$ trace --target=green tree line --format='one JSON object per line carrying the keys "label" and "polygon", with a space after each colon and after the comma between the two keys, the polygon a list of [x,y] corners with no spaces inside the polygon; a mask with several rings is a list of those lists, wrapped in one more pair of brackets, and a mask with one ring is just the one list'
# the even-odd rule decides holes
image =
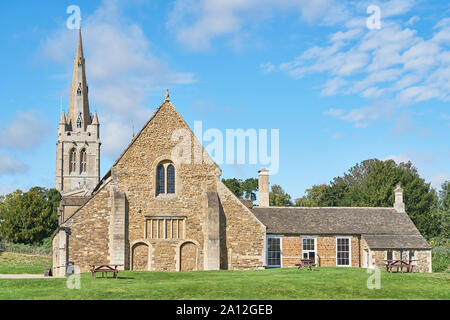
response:
{"label": "green tree line", "polygon": [[41,245],[52,235],[58,225],[57,209],[61,199],[60,193],[55,189],[48,189],[40,187],[35,187],[26,192],[18,190],[5,196],[0,196],[0,239],[14,243]]}
{"label": "green tree line", "polygon": [[[444,183],[439,194],[424,179],[419,176],[417,169],[410,162],[397,164],[392,160],[369,159],[357,164],[351,168],[342,176],[335,177],[327,184],[315,185],[305,191],[305,196],[292,200],[291,196],[279,185],[273,184],[269,195],[270,206],[327,207],[339,206],[358,207],[392,207],[394,203],[394,190],[397,184],[401,185],[404,190],[404,200],[407,213],[422,234],[428,239],[434,239],[438,242],[448,243],[450,238],[450,181]],[[229,187],[233,183],[232,191],[240,189],[239,184],[243,181],[236,179],[227,179],[223,182]],[[243,195],[235,192],[239,198]]]}

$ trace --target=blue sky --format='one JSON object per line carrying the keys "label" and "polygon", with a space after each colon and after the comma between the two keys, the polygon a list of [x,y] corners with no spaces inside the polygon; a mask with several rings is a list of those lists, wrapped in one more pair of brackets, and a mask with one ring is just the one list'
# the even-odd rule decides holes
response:
{"label": "blue sky", "polygon": [[[74,4],[81,8],[84,44],[91,110],[98,112],[101,124],[102,154],[101,168],[104,175],[131,138],[133,125],[138,131],[163,99],[165,89],[169,87],[172,101],[192,129],[195,121],[202,121],[204,130],[215,127],[225,133],[225,129],[280,129],[280,170],[271,177],[271,183],[281,184],[294,198],[301,196],[306,188],[329,181],[362,160],[373,158],[412,161],[423,177],[435,187],[450,177],[450,4],[446,1],[393,0],[377,1],[233,0],[119,1],[20,1],[3,0],[0,4],[0,56],[4,75],[0,81],[0,194],[37,185],[54,187],[56,131],[60,113],[60,98],[67,112],[77,32],[66,27],[67,7]],[[223,177],[254,178],[261,165],[222,165]],[[368,5],[380,6],[381,29],[370,29],[366,26]]]}

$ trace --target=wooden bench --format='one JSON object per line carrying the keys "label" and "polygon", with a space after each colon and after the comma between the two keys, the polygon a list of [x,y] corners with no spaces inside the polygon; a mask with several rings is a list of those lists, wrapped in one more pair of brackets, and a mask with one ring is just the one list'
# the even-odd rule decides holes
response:
{"label": "wooden bench", "polygon": [[108,278],[108,273],[113,273],[115,278],[118,279],[118,274],[119,272],[118,267],[124,265],[114,264],[98,264],[96,265],[91,265],[91,271],[90,269],[93,278],[96,278],[96,273],[102,273],[103,278],[106,274],[106,278]]}
{"label": "wooden bench", "polygon": [[316,267],[316,264],[310,259],[301,259],[301,263],[299,264],[295,264],[295,266],[298,266],[298,270],[300,270],[304,267],[308,267],[310,270],[311,272],[313,267]]}
{"label": "wooden bench", "polygon": [[397,273],[398,272],[400,268],[400,271],[403,272],[403,268],[404,268],[408,271],[406,272],[413,272],[414,266],[414,264],[412,264],[412,260],[408,262],[401,260],[386,260],[387,262],[386,267],[386,271],[390,273],[392,273],[392,269],[395,268],[397,269]]}

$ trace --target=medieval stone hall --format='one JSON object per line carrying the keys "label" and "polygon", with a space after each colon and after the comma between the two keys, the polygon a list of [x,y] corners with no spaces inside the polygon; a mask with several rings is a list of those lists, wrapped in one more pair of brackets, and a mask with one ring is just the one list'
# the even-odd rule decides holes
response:
{"label": "medieval stone hall", "polygon": [[211,270],[225,269],[234,270],[295,266],[302,258],[311,258],[318,266],[384,268],[386,259],[410,259],[415,261],[414,271],[431,272],[431,249],[406,213],[403,201],[403,191],[399,185],[395,191],[395,203],[393,208],[335,208],[269,207],[269,173],[265,168],[258,171],[259,187],[258,206],[238,198],[221,182],[221,170],[200,146],[205,155],[203,161],[186,163],[173,158],[173,151],[179,142],[172,139],[172,132],[184,128],[192,140],[192,158],[199,143],[191,130],[171,102],[168,94],[152,116],[115,162],[104,177],[100,180],[100,123],[97,114],[90,114],[85,62],[80,31],[75,60],[68,113],[62,112],[58,127],[56,162],[56,188],[63,194],[59,212],[59,226],[53,237],[53,275],[65,275],[75,264],[83,272],[88,271],[91,264],[120,264],[127,270],[170,271]]}

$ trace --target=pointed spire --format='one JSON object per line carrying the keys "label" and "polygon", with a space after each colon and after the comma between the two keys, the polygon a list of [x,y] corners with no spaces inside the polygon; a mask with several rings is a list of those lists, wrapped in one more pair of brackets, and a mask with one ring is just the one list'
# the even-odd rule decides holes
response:
{"label": "pointed spire", "polygon": [[169,91],[170,90],[166,89],[166,92],[164,101],[170,101],[170,98]]}
{"label": "pointed spire", "polygon": [[99,125],[98,115],[96,111],[95,111],[92,122],[92,125]]}
{"label": "pointed spire", "polygon": [[64,125],[66,124],[66,121],[65,112],[66,111],[62,110],[59,123],[61,126],[61,124]]}
{"label": "pointed spire", "polygon": [[81,26],[80,26],[78,34],[78,39],[77,50],[77,54],[76,52],[77,57],[79,57],[84,58],[83,47],[82,43],[82,39]]}
{"label": "pointed spire", "polygon": [[[74,62],[74,66],[73,77],[70,96],[70,102],[67,117],[67,123],[71,128],[73,130],[77,129],[86,130],[87,126],[91,124],[91,117],[89,108],[88,93],[88,88],[86,79],[85,64],[83,49],[81,27],[78,31],[78,41],[76,55]],[[81,120],[81,128],[77,128],[77,124],[78,120]]]}

